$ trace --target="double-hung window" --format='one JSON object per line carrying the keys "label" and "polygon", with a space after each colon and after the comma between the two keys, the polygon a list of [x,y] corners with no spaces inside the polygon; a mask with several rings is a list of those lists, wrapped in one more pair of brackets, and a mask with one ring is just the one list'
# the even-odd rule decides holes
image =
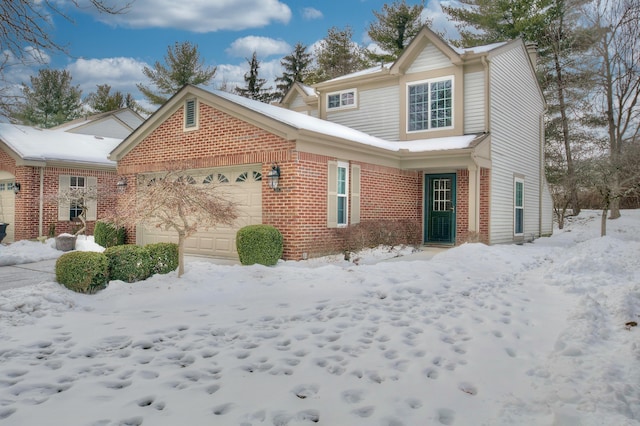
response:
{"label": "double-hung window", "polygon": [[[86,189],[86,181],[85,177],[75,176],[70,176],[70,182],[69,186],[70,194],[81,192]],[[80,216],[82,212],[83,208],[83,203],[79,200],[71,200],[70,202],[69,219],[72,220]]]}
{"label": "double-hung window", "polygon": [[409,85],[407,89],[408,111],[408,124],[407,131],[412,132],[448,128],[453,127],[453,81],[452,76],[440,79],[424,81]]}
{"label": "double-hung window", "polygon": [[59,175],[59,182],[58,221],[65,221],[73,220],[81,215],[83,208],[86,208],[86,220],[91,221],[95,221],[97,216],[97,178],[89,176],[81,176]]}
{"label": "double-hung window", "polygon": [[524,180],[521,178],[515,178],[514,181],[514,235],[519,236],[524,235]]}
{"label": "double-hung window", "polygon": [[327,94],[327,109],[330,110],[353,108],[357,107],[356,94],[356,89],[351,89]]}
{"label": "double-hung window", "polygon": [[331,228],[343,227],[360,222],[360,179],[361,169],[360,165],[341,161],[330,161],[328,165],[328,173],[327,226]]}

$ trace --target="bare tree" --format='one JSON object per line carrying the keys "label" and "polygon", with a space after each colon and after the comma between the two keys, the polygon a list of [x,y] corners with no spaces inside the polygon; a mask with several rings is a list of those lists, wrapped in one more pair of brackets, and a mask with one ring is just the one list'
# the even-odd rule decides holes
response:
{"label": "bare tree", "polygon": [[135,187],[131,184],[123,194],[119,194],[117,211],[109,215],[104,219],[118,226],[132,227],[137,225],[152,226],[167,231],[175,231],[178,237],[179,257],[178,278],[184,273],[184,241],[200,229],[213,228],[219,224],[232,225],[237,217],[237,207],[215,184],[215,178],[208,184],[199,184],[186,172],[187,167],[167,171],[151,178],[139,177]]}
{"label": "bare tree", "polygon": [[605,207],[610,210],[610,218],[614,219],[620,217],[619,202],[630,183],[621,174],[625,143],[636,139],[640,130],[640,109],[637,104],[640,98],[640,28],[638,24],[640,17],[640,0],[595,0],[584,11],[585,18],[589,20],[596,38],[593,49],[595,56],[594,60],[598,66],[595,77],[597,94],[593,107],[595,114],[592,118],[593,122],[603,125],[607,132],[609,158],[608,165],[608,174]]}
{"label": "bare tree", "polygon": [[97,213],[98,200],[105,203],[115,199],[116,195],[110,186],[105,185],[91,184],[92,180],[89,178],[89,185],[73,186],[59,189],[58,193],[46,197],[45,199],[58,205],[62,204],[67,206],[71,209],[78,213],[73,217],[78,219],[83,225],[73,234],[77,236],[85,233],[87,228],[87,216],[91,209],[97,210],[91,213]]}
{"label": "bare tree", "polygon": [[[53,16],[58,16],[72,23],[72,18],[59,7],[59,2],[51,0],[34,1],[30,0],[10,0],[8,1],[0,1],[0,82],[5,83],[4,79],[6,68],[20,64],[25,65],[42,64],[46,62],[47,51],[65,52],[66,47],[55,41],[52,35],[54,28]],[[126,13],[132,2],[116,0],[89,0],[90,5],[101,13],[112,14]],[[4,113],[15,103],[17,96],[5,86],[0,91],[0,114]],[[78,0],[71,0],[71,4],[78,8],[87,7]]]}

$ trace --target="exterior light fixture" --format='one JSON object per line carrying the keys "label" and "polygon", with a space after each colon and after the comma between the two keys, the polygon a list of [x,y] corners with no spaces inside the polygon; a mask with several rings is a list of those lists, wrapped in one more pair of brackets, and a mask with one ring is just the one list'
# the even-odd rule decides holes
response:
{"label": "exterior light fixture", "polygon": [[267,175],[268,179],[269,187],[275,191],[279,193],[280,189],[279,187],[278,189],[280,174],[281,176],[280,169],[277,163],[274,164],[272,164],[271,169],[268,173]]}
{"label": "exterior light fixture", "polygon": [[116,185],[118,192],[123,192],[126,190],[127,184],[127,180],[125,177],[121,177],[118,181]]}
{"label": "exterior light fixture", "polygon": [[15,182],[13,185],[13,190],[16,195],[20,192],[21,186],[22,185],[18,182]]}

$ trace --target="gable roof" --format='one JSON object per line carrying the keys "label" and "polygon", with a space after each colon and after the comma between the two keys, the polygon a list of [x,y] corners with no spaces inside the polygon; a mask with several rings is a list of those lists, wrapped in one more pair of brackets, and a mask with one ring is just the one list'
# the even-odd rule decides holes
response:
{"label": "gable roof", "polygon": [[105,112],[79,118],[52,128],[52,130],[59,130],[72,133],[77,133],[107,137],[117,137],[113,131],[108,131],[105,127],[100,126],[112,122],[119,126],[123,131],[117,132],[119,136],[123,137],[127,135],[145,121],[141,115],[129,108],[123,108],[117,110]]}
{"label": "gable roof", "polygon": [[183,101],[187,98],[195,96],[202,101],[246,121],[274,132],[290,140],[309,138],[317,141],[330,139],[358,146],[361,148],[384,151],[388,153],[423,153],[435,151],[472,149],[484,135],[470,135],[399,142],[385,140],[343,125],[272,105],[253,100],[223,91],[208,91],[192,85],[188,85],[183,88],[158,110],[145,122],[111,152],[109,158],[116,161],[122,158],[167,118],[182,106]]}
{"label": "gable roof", "polygon": [[43,166],[53,163],[62,163],[115,169],[116,164],[107,158],[109,152],[120,143],[122,139],[105,138],[97,136],[69,133],[61,130],[43,129],[6,123],[0,123],[0,143],[8,148],[10,154],[18,163]]}
{"label": "gable roof", "polygon": [[317,95],[314,88],[299,82],[294,82],[290,88],[282,99],[278,104],[283,105],[287,104],[293,100],[296,94],[300,95],[306,103],[310,103],[317,102]]}

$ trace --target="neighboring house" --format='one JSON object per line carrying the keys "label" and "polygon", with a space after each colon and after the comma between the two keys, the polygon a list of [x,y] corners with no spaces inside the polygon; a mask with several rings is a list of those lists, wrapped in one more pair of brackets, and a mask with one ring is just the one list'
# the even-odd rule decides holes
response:
{"label": "neighboring house", "polygon": [[[116,164],[107,158],[109,153],[131,130],[123,133],[123,129],[132,128],[144,120],[131,110],[120,110],[113,113],[101,114],[48,130],[0,122],[0,222],[10,223],[3,243],[46,236],[53,231],[57,234],[73,231],[76,226],[75,219],[80,212],[80,208],[72,203],[57,200],[60,194],[72,187],[96,187],[102,192],[116,191]],[[113,206],[115,197],[105,196],[89,204],[87,212],[88,233],[92,232],[96,218]],[[123,134],[120,138],[105,137],[109,134]]]}
{"label": "neighboring house", "polygon": [[[299,259],[343,250],[344,229],[362,222],[391,221],[420,223],[415,231],[424,243],[450,245],[479,240],[490,244],[526,241],[552,232],[552,211],[543,171],[543,116],[545,105],[526,46],[520,40],[467,50],[454,49],[425,27],[396,62],[317,84],[313,89],[296,83],[278,108],[223,92],[209,92],[193,86],[185,86],[112,152],[110,158],[118,163],[118,174],[134,190],[139,175],[151,176],[180,164],[189,166],[186,172],[200,185],[213,185],[229,194],[240,206],[240,218],[234,227],[200,231],[188,241],[188,253],[235,258],[235,232],[243,225],[261,223],[275,225],[284,235],[284,259]],[[176,238],[171,233],[155,229],[137,229],[136,242],[142,244]],[[276,164],[281,172],[278,191],[271,190],[266,177]]]}

